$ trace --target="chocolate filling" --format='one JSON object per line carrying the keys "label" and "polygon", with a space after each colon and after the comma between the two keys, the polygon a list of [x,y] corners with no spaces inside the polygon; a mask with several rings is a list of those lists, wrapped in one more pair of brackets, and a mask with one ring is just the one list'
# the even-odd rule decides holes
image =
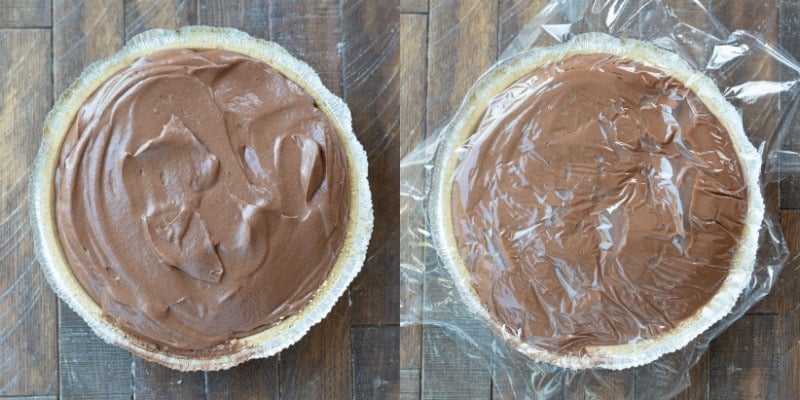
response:
{"label": "chocolate filling", "polygon": [[331,124],[306,91],[269,66],[246,56],[222,50],[197,51],[181,49],[161,51],[140,59],[107,80],[82,106],[63,144],[56,179],[56,221],[62,247],[79,282],[102,309],[106,317],[131,334],[179,354],[225,350],[231,338],[240,338],[266,329],[305,306],[329,274],[342,244],[348,222],[349,190],[346,155]]}
{"label": "chocolate filling", "polygon": [[747,207],[747,192],[741,167],[728,133],[692,91],[664,72],[611,54],[577,55],[540,67],[507,88],[491,101],[476,131],[468,142],[453,176],[452,221],[459,252],[471,276],[472,287],[495,320],[526,343],[560,353],[578,354],[587,346],[615,345],[658,336],[693,315],[714,296],[728,274],[743,228]]}

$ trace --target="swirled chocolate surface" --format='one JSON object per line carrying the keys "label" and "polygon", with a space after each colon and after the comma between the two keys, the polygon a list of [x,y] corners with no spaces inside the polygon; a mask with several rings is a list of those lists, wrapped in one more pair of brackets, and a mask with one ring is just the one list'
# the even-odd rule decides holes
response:
{"label": "swirled chocolate surface", "polygon": [[452,222],[460,254],[471,275],[471,284],[494,319],[526,343],[560,353],[579,354],[587,346],[624,344],[660,335],[693,315],[714,296],[727,275],[742,232],[747,208],[747,192],[740,164],[727,131],[693,92],[664,72],[615,55],[595,54],[578,55],[540,67],[507,88],[491,101],[477,129],[464,148],[453,177]]}
{"label": "swirled chocolate surface", "polygon": [[63,145],[56,177],[56,221],[62,247],[79,282],[113,322],[130,333],[172,352],[194,354],[225,349],[231,340],[262,331],[302,308],[311,300],[335,262],[346,231],[349,202],[347,159],[332,125],[303,89],[264,63],[242,55],[222,50],[197,51],[180,49],[162,51],[140,59],[107,80],[81,107]]}

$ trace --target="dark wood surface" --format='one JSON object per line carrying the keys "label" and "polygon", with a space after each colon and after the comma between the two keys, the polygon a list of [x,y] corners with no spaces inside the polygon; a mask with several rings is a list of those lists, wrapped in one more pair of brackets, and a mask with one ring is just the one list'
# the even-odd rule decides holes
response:
{"label": "dark wood surface", "polygon": [[[0,227],[0,397],[87,399],[306,399],[393,398],[399,393],[399,274],[398,201],[399,161],[399,9],[391,1],[343,0],[252,0],[220,2],[207,0],[141,1],[69,0],[10,1],[0,1],[0,96]],[[333,311],[297,344],[269,359],[252,361],[227,371],[180,373],[140,359],[97,338],[77,315],[59,302],[48,287],[34,258],[27,209],[29,169],[41,138],[42,120],[54,101],[87,64],[112,54],[135,34],[151,28],[173,28],[190,24],[237,27],[255,36],[276,41],[315,68],[328,88],[346,100],[354,114],[354,130],[369,154],[371,186],[376,218],[375,229],[364,269]]]}
{"label": "dark wood surface", "polygon": [[[401,98],[400,123],[404,138],[401,144],[401,154],[405,154],[447,122],[476,78],[491,65],[530,19],[548,2],[544,0],[400,0],[401,20]],[[800,399],[800,271],[795,263],[781,273],[772,292],[712,343],[710,347],[690,373],[691,386],[676,398],[681,399]],[[502,381],[492,381],[491,372],[455,349],[464,344],[451,343],[453,335],[436,326],[403,326],[400,335],[401,399],[512,399],[512,388]],[[700,0],[703,4],[731,29],[748,29],[762,31],[769,42],[782,44],[796,57],[800,57],[800,4],[794,0],[769,0],[720,1]],[[781,186],[779,199],[777,189],[768,193],[769,201],[780,201],[782,227],[794,255],[800,246],[800,176],[786,174]],[[635,390],[644,390],[637,382],[635,373],[606,374],[606,383],[589,388],[596,397],[565,391],[557,392],[553,399],[622,398],[626,387],[635,387],[628,398],[636,399]],[[406,307],[422,307],[418,294],[430,291],[422,282],[403,282],[401,296]],[[756,60],[753,66],[767,80],[781,73],[778,67]],[[706,27],[710,21],[701,13],[691,16],[694,26]],[[694,0],[665,0],[678,9],[691,5]],[[419,248],[408,256],[419,260],[426,260],[425,248]],[[479,327],[467,326],[473,336],[487,334]],[[800,138],[786,139],[800,151]],[[537,379],[528,375],[518,379]],[[438,312],[426,308],[423,312]]]}
{"label": "dark wood surface", "polygon": [[[491,375],[468,360],[447,360],[447,348],[426,347],[426,338],[436,338],[438,328],[405,327],[398,330],[399,276],[398,195],[399,157],[446,122],[472,82],[485,70],[528,20],[544,4],[544,0],[333,0],[191,1],[11,0],[0,3],[0,96],[0,197],[0,397],[113,399],[146,398],[395,398],[507,398],[507,388],[492,385]],[[236,27],[257,36],[277,41],[316,68],[329,88],[345,98],[353,111],[355,131],[368,150],[377,221],[366,267],[328,318],[297,345],[275,357],[250,362],[227,371],[208,373],[179,373],[139,359],[98,339],[79,317],[55,299],[34,260],[26,207],[28,172],[40,138],[43,117],[56,98],[87,64],[111,54],[134,34],[153,27],[169,28],[194,23]],[[715,341],[691,373],[691,386],[678,399],[797,399],[800,392],[800,270],[794,267],[781,273],[771,294]],[[800,5],[795,1],[704,2],[726,23],[738,28],[766,30],[768,38],[800,56],[797,32],[800,25]],[[792,250],[800,249],[800,177],[787,176],[780,190],[781,222]],[[597,392],[610,398],[619,397],[616,388],[636,383],[622,373]],[[424,282],[404,282],[401,293],[422,293]],[[420,296],[403,299],[406,306],[419,307]],[[488,333],[476,325],[476,336]],[[429,256],[418,249],[421,260]]]}

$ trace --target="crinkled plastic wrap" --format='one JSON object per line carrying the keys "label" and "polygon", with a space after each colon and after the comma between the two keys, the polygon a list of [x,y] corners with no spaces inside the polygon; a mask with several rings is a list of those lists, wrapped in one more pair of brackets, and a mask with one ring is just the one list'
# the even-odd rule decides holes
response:
{"label": "crinkled plastic wrap", "polygon": [[[405,291],[402,324],[423,324],[425,347],[451,353],[492,375],[493,384],[517,398],[561,398],[564,394],[592,396],[614,384],[614,392],[630,398],[669,398],[689,386],[689,371],[708,347],[709,342],[766,295],[789,257],[778,223],[776,187],[783,172],[797,164],[797,155],[780,147],[797,127],[799,65],[790,55],[763,40],[758,32],[729,32],[702,6],[684,7],[679,15],[667,2],[585,1],[553,1],[531,20],[487,74],[473,88],[453,121],[403,158],[401,168],[402,284]],[[613,98],[603,110],[569,110],[576,93],[588,104],[596,94]],[[638,78],[661,96],[629,97]],[[627,141],[613,133],[631,131],[625,124],[644,126],[645,134]],[[702,14],[714,29],[707,33],[683,21]],[[591,87],[617,70],[622,81]],[[458,129],[469,131],[467,137],[453,137]],[[625,60],[627,54],[636,59],[635,65]],[[606,138],[594,134],[598,125]]]}

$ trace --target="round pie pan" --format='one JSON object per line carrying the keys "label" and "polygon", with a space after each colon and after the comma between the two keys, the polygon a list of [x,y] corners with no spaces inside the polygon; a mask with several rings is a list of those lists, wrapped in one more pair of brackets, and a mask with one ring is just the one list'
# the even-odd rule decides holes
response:
{"label": "round pie pan", "polygon": [[[568,42],[554,46],[533,48],[497,64],[477,80],[454,117],[441,133],[435,163],[435,171],[429,212],[432,226],[432,237],[445,268],[452,277],[456,288],[469,309],[487,323],[496,334],[532,360],[570,369],[601,368],[620,370],[649,363],[663,355],[680,349],[729,313],[749,281],[755,262],[759,231],[764,216],[764,205],[759,182],[761,160],[756,150],[745,135],[741,119],[737,111],[724,97],[710,78],[695,70],[679,56],[642,41],[616,38],[602,33],[589,33],[576,36]],[[678,323],[676,327],[657,336],[628,343],[600,346],[588,346],[579,354],[559,353],[526,343],[503,326],[488,310],[471,284],[471,275],[460,255],[452,224],[451,199],[453,176],[459,161],[457,152],[476,130],[490,101],[509,86],[539,67],[577,55],[597,53],[616,55],[662,70],[692,90],[717,118],[728,133],[740,162],[745,179],[748,195],[747,213],[740,241],[734,253],[733,261],[727,277],[712,299],[689,317]]]}
{"label": "round pie pan", "polygon": [[[326,88],[312,68],[291,55],[278,44],[254,38],[236,29],[190,26],[175,30],[152,30],[139,34],[117,53],[89,66],[58,100],[46,118],[42,141],[31,176],[29,202],[36,254],[47,279],[58,296],[73,310],[84,319],[92,330],[106,342],[126,349],[140,357],[181,371],[226,369],[251,359],[269,357],[297,342],[310,328],[325,317],[361,269],[373,226],[372,202],[367,179],[367,155],[352,131],[350,111],[345,103]],[[224,353],[199,356],[175,355],[126,332],[105,318],[102,310],[81,286],[72,271],[61,247],[55,220],[55,176],[63,141],[79,109],[95,90],[110,77],[139,58],[158,51],[177,48],[198,49],[223,49],[248,56],[267,64],[304,89],[315,101],[319,108],[332,124],[347,158],[350,202],[348,225],[339,255],[327,278],[317,290],[313,299],[298,312],[285,318],[270,328],[233,341]]]}

